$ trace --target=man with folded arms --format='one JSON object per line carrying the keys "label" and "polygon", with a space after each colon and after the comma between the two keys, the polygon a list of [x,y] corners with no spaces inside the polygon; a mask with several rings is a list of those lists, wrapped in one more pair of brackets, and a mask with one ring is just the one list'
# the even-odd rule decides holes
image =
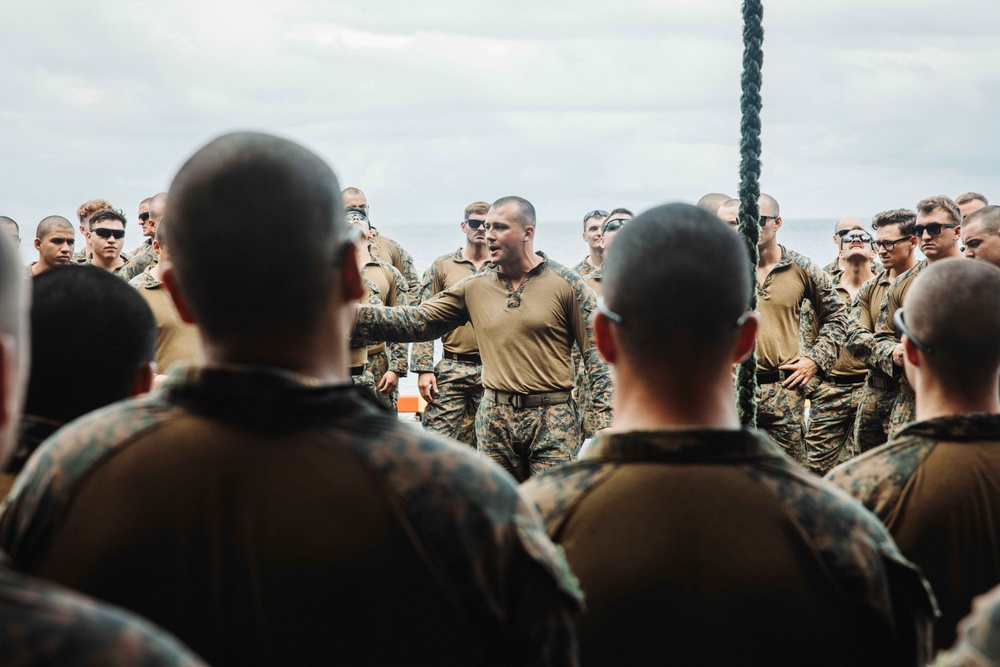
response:
{"label": "man with folded arms", "polygon": [[1000,582],[1000,531],[995,518],[1000,515],[1000,417],[1000,269],[985,262],[946,260],[929,265],[913,282],[904,307],[895,311],[896,327],[903,337],[905,370],[916,392],[916,420],[896,432],[888,443],[834,469],[827,478],[853,495],[886,524],[904,555],[920,567],[931,584],[942,612],[935,629],[936,647],[947,648],[954,640],[956,623],[970,611],[971,599]]}
{"label": "man with folded arms", "polygon": [[594,348],[588,322],[597,298],[577,274],[534,251],[536,216],[534,206],[522,197],[508,196],[494,202],[486,216],[486,237],[492,265],[418,306],[389,308],[361,307],[353,336],[364,340],[430,341],[468,322],[475,328],[483,364],[484,395],[476,417],[476,433],[479,451],[499,463],[519,481],[574,458],[582,443],[580,415],[571,394],[574,382],[571,348],[574,342],[580,347],[591,384],[600,429],[610,421],[612,387],[606,367]]}
{"label": "man with folded arms", "polygon": [[[466,324],[442,336],[443,356],[435,367],[433,363],[433,341],[414,343],[412,350],[412,366],[418,374],[418,388],[427,405],[421,418],[424,428],[476,447],[475,418],[483,394],[482,377],[482,363],[476,333],[470,324]],[[460,227],[465,237],[465,245],[454,252],[437,258],[424,275],[421,287],[419,302],[423,303],[481,270],[489,258],[486,242],[485,220],[490,204],[478,200],[466,206]]]}
{"label": "man with folded arms", "polygon": [[[616,371],[615,421],[573,462],[528,481],[522,488],[539,506],[551,537],[561,544],[584,592],[587,608],[579,623],[582,665],[682,664],[687,665],[923,665],[926,659],[933,607],[919,574],[899,553],[884,527],[858,504],[787,458],[764,433],[740,427],[730,369],[753,349],[759,318],[748,310],[753,283],[743,241],[708,211],[682,204],[669,204],[643,213],[620,233],[605,264],[605,299],[593,322],[598,348]],[[671,285],[671,289],[649,290],[648,285]]]}

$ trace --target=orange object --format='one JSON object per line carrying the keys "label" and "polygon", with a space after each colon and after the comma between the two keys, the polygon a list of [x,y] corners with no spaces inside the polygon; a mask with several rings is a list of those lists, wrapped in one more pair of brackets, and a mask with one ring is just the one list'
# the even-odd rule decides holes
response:
{"label": "orange object", "polygon": [[405,413],[413,413],[422,412],[425,406],[425,403],[419,395],[401,395],[398,400],[397,405],[398,412]]}

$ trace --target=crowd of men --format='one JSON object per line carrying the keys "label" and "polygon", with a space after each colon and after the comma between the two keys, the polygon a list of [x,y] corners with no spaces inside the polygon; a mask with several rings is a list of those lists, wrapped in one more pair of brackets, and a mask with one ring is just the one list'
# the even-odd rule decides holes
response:
{"label": "crowd of men", "polygon": [[[57,664],[115,656],[119,664],[318,664],[322,662],[549,665],[687,663],[712,664],[922,665],[937,657],[945,665],[1000,659],[1000,593],[985,596],[967,620],[974,599],[1000,583],[1000,339],[1000,209],[978,194],[934,197],[876,214],[870,224],[844,217],[832,231],[837,256],[825,267],[777,242],[783,222],[777,199],[761,194],[756,271],[736,230],[742,203],[720,193],[643,212],[592,210],[582,218],[586,257],[569,269],[534,247],[538,218],[533,204],[518,195],[471,203],[462,211],[460,247],[441,256],[419,278],[410,255],[374,224],[364,191],[340,187],[330,167],[306,148],[269,135],[242,133],[222,136],[193,154],[165,192],[139,203],[144,243],[122,254],[126,216],[106,200],[87,201],[76,213],[85,244],[77,253],[73,223],[49,216],[36,227],[37,262],[16,268],[17,223],[0,217],[0,451],[7,497],[0,512],[0,663]],[[743,428],[736,408],[733,367],[755,353],[758,429]],[[399,377],[413,370],[427,406],[419,429],[395,417]],[[80,339],[95,349],[68,374],[62,360]],[[441,338],[444,355],[435,363],[433,341]]]}

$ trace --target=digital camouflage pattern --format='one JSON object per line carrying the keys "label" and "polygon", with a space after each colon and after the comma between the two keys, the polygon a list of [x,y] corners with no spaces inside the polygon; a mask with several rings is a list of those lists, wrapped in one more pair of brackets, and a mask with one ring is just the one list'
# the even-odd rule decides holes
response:
{"label": "digital camouflage pattern", "polygon": [[866,383],[863,388],[859,400],[854,429],[856,446],[859,453],[863,453],[883,444],[888,441],[890,432],[890,417],[897,397],[900,393],[898,389],[881,389]]}
{"label": "digital camouflage pattern", "polygon": [[[595,409],[589,377],[586,372],[578,347],[574,345],[573,352],[573,362],[577,371],[574,389],[574,396],[579,404],[582,421],[582,437],[586,439],[591,438],[598,429],[598,416]],[[597,268],[586,274],[581,274],[585,282],[599,297],[602,293],[603,269]],[[573,269],[578,272],[579,265]]]}
{"label": "digital camouflage pattern", "polygon": [[931,626],[935,612],[932,594],[917,569],[902,556],[885,527],[848,496],[789,461],[763,432],[752,430],[674,429],[657,431],[599,434],[577,461],[560,467],[526,483],[522,488],[539,508],[550,536],[557,534],[580,498],[611,478],[621,466],[631,463],[702,464],[723,465],[738,469],[767,489],[783,504],[834,579],[842,583],[846,599],[876,627],[881,627],[888,642],[897,605],[907,605],[916,620],[914,630],[922,653],[919,665],[931,656]]}
{"label": "digital camouflage pattern", "polygon": [[411,303],[417,303],[420,281],[420,277],[416,270],[412,256],[396,242],[383,234],[377,229],[372,226],[369,241],[370,251],[372,255],[388,263],[400,272],[405,279],[406,291]]}
{"label": "digital camouflage pattern", "polygon": [[579,412],[573,399],[564,404],[524,408],[516,408],[484,399],[476,416],[475,423],[480,453],[496,462],[520,482],[572,460],[578,452],[582,443]]}
{"label": "digital camouflage pattern", "polygon": [[852,458],[859,453],[854,437],[854,432],[857,410],[860,402],[864,384],[838,385],[822,381],[817,388],[809,394],[812,404],[808,433],[806,437],[807,468],[821,476],[825,474],[834,466]]}
{"label": "digital camouflage pattern", "polygon": [[21,575],[10,568],[6,558],[0,555],[0,665],[32,667],[82,667],[86,666],[155,667],[205,665],[202,661],[173,638],[140,618],[125,611],[69,591],[49,582]]}
{"label": "digital camouflage pattern", "polygon": [[152,245],[152,241],[148,240],[135,249],[131,255],[131,257],[121,271],[121,277],[128,282],[137,276],[141,274],[148,268],[155,265],[158,261],[158,257]]}
{"label": "digital camouflage pattern", "polygon": [[436,433],[477,448],[476,428],[476,417],[483,394],[481,375],[481,365],[452,359],[442,358],[434,368],[438,392],[434,400],[426,405],[421,421],[426,430]]}
{"label": "digital camouflage pattern", "polygon": [[[430,569],[438,574],[442,592],[471,623],[473,637],[499,664],[577,665],[573,616],[579,612],[582,596],[561,552],[548,539],[534,506],[523,498],[510,477],[469,449],[401,422],[349,386],[323,384],[318,380],[271,367],[229,365],[175,368],[161,387],[139,398],[117,403],[86,415],[46,442],[20,477],[0,519],[0,539],[18,565],[42,559],[50,535],[59,530],[59,520],[94,469],[156,431],[173,427],[182,419],[205,419],[238,435],[246,427],[276,433],[275,437],[305,437],[327,446],[346,447],[372,471],[373,483],[385,488],[408,518],[414,541]],[[510,662],[507,650],[518,652],[520,662]],[[323,614],[322,609],[302,609],[301,614]],[[171,577],[164,577],[164,586],[171,586]],[[252,640],[250,628],[242,630]]]}
{"label": "digital camouflage pattern", "polygon": [[[363,273],[366,280],[374,285],[380,302],[390,306],[405,306],[410,304],[409,295],[406,286],[406,281],[402,274],[389,263],[375,256],[375,249],[370,241],[368,250],[372,255],[372,261],[365,266]],[[387,371],[393,371],[401,378],[407,376],[409,356],[409,344],[401,342],[379,343],[369,347],[366,370],[372,374],[376,388],[380,384]],[[391,411],[396,413],[399,394],[398,387],[388,394],[376,391],[376,397]]]}
{"label": "digital camouflage pattern", "polygon": [[89,256],[85,248],[75,252],[72,257],[71,263],[81,264],[85,264],[89,262]]}
{"label": "digital camouflage pattern", "polygon": [[596,267],[591,264],[589,254],[580,262],[570,269],[584,278],[593,273],[600,270],[600,267]]}
{"label": "digital camouflage pattern", "polygon": [[900,341],[893,323],[894,314],[902,305],[914,278],[927,266],[927,259],[921,261],[913,267],[897,277],[880,306],[878,318],[875,324],[873,341],[868,365],[876,367],[883,373],[889,376],[898,378],[901,382],[905,382],[902,368],[895,365],[892,359],[892,352]]}
{"label": "digital camouflage pattern", "polygon": [[804,423],[803,419],[804,407],[804,398],[800,389],[787,389],[779,382],[758,385],[756,394],[758,427],[766,431],[773,440],[780,445],[787,455],[803,465],[808,465],[804,444]]}
{"label": "digital camouflage pattern", "polygon": [[1000,664],[1000,585],[973,600],[972,612],[958,624],[957,641],[950,651],[940,654],[932,667],[993,667]]}
{"label": "digital camouflage pattern", "polygon": [[369,352],[365,371],[366,375],[371,375],[374,387],[376,388],[376,397],[391,413],[397,413],[397,407],[399,396],[398,386],[390,394],[385,394],[377,390],[377,388],[383,377],[389,369],[389,360],[387,355],[384,351],[375,353]]}
{"label": "digital camouflage pattern", "polygon": [[888,430],[890,438],[894,437],[905,425],[911,422],[916,418],[915,413],[915,397],[905,391],[899,391],[896,395],[892,407],[888,424]]}

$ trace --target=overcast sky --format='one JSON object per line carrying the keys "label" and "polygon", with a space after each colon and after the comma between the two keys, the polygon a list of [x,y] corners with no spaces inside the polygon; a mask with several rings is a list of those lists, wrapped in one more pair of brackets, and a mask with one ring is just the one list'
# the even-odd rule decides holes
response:
{"label": "overcast sky", "polygon": [[[364,188],[381,227],[414,220],[456,220],[466,202],[517,193],[535,202],[540,219],[573,220],[591,208],[643,207],[669,200],[694,200],[707,191],[737,192],[741,42],[740,3],[735,0],[633,0],[627,3],[457,0],[330,2],[308,0],[112,2],[101,0],[4,0],[0,5],[0,82],[0,212],[19,220],[28,239],[41,216],[56,213],[71,217],[79,203],[100,196],[123,208],[132,223],[139,199],[165,189],[184,159],[213,136],[235,129],[265,129],[303,142],[330,161],[342,184]],[[765,0],[763,188],[778,198],[786,217],[859,215],[912,204],[924,196],[977,190],[1000,202],[997,111],[1000,106],[999,8],[995,0]]]}

